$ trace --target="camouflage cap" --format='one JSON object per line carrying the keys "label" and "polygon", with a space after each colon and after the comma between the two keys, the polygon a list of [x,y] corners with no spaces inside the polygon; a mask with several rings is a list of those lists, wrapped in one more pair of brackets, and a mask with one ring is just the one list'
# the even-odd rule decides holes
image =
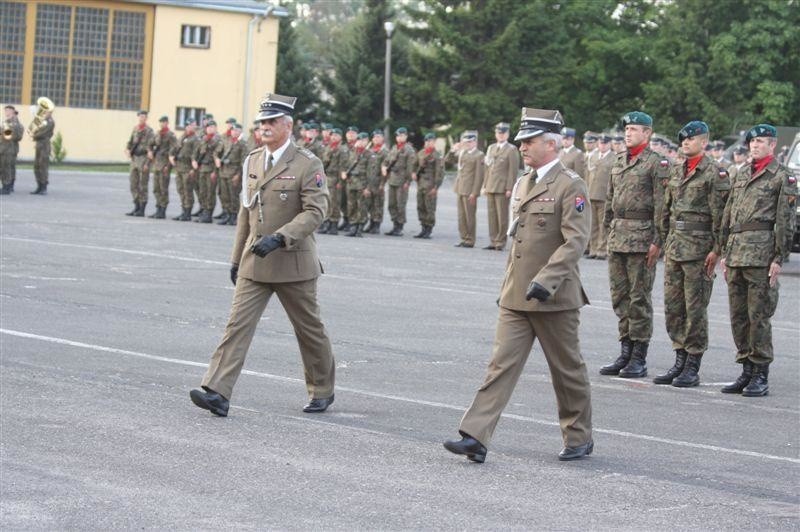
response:
{"label": "camouflage cap", "polygon": [[271,93],[267,93],[261,101],[259,108],[259,112],[256,118],[257,121],[267,120],[283,116],[291,116],[294,111],[294,106],[298,98]]}
{"label": "camouflage cap", "polygon": [[510,129],[510,124],[505,122],[500,122],[494,126],[495,131],[498,131],[504,133],[509,131]]}
{"label": "camouflage cap", "polygon": [[462,133],[462,134],[460,138],[462,141],[473,141],[477,140],[478,136],[478,132],[475,130],[467,130]]}
{"label": "camouflage cap", "polygon": [[681,142],[685,139],[694,137],[700,135],[707,135],[709,132],[709,127],[705,122],[696,120],[689,122],[680,129],[678,133],[678,141]]}
{"label": "camouflage cap", "polygon": [[429,132],[424,135],[424,140],[426,141],[430,140],[434,140],[437,138],[435,133],[431,132]]}
{"label": "camouflage cap", "polygon": [[574,128],[563,127],[561,131],[561,135],[565,137],[569,137],[573,138],[576,136],[576,132]]}
{"label": "camouflage cap", "polygon": [[535,137],[547,132],[551,133],[560,134],[563,123],[563,118],[559,110],[548,110],[522,107],[520,128],[514,140],[522,140]]}
{"label": "camouflage cap", "polygon": [[168,116],[166,115],[162,115],[159,119],[158,121],[161,122],[168,122],[169,120]]}
{"label": "camouflage cap", "polygon": [[396,129],[395,134],[398,135],[403,134],[407,134],[408,132],[407,128],[405,127],[400,127]]}
{"label": "camouflage cap", "polygon": [[623,128],[628,125],[641,125],[647,127],[652,128],[653,124],[653,120],[651,116],[643,112],[639,111],[633,111],[623,115],[621,121],[621,125]]}
{"label": "camouflage cap", "polygon": [[760,137],[768,137],[777,138],[777,129],[773,126],[769,124],[763,123],[752,127],[746,134],[745,139],[748,144],[753,138]]}

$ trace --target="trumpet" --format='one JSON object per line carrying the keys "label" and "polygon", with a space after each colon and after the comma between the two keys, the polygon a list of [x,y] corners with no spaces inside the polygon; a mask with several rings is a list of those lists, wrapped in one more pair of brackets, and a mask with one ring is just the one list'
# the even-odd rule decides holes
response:
{"label": "trumpet", "polygon": [[45,114],[54,110],[55,104],[48,97],[41,97],[37,99],[37,108],[34,114],[34,117],[27,129],[28,134],[32,136],[44,125],[45,118]]}

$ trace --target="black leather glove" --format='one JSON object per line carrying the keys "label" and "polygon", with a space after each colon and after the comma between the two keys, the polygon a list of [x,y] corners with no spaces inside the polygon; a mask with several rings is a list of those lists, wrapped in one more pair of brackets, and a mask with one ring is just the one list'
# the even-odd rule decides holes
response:
{"label": "black leather glove", "polygon": [[230,277],[233,284],[236,285],[236,281],[238,276],[239,265],[234,263],[231,267],[230,272]]}
{"label": "black leather glove", "polygon": [[284,239],[283,235],[277,234],[271,234],[263,237],[259,240],[251,247],[251,251],[256,255],[262,258],[274,250],[284,246]]}
{"label": "black leather glove", "polygon": [[534,298],[542,302],[546,301],[551,295],[549,291],[537,282],[532,281],[526,293],[526,300],[529,301]]}

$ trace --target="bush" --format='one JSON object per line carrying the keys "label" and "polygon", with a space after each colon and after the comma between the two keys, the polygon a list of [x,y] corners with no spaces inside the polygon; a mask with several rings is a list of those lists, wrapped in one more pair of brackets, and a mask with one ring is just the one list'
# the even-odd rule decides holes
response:
{"label": "bush", "polygon": [[55,135],[52,141],[51,148],[51,154],[50,158],[52,163],[57,164],[62,163],[67,154],[66,150],[63,143],[63,138],[60,132],[55,134]]}

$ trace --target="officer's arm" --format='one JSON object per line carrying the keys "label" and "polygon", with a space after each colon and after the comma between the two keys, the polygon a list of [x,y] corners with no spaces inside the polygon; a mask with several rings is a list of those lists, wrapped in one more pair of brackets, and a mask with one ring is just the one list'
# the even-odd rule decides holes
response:
{"label": "officer's arm", "polygon": [[586,170],[585,163],[585,154],[581,153],[576,159],[575,168],[575,172],[579,174],[582,179],[587,180]]}
{"label": "officer's arm", "polygon": [[776,208],[775,230],[775,251],[772,262],[781,265],[790,252],[796,223],[796,207],[797,187],[796,178],[783,167],[779,167],[778,172],[780,179],[780,191],[778,197]]}
{"label": "officer's arm", "polygon": [[473,188],[470,195],[479,196],[484,183],[484,171],[485,167],[484,162],[484,158],[483,154],[477,154],[474,161],[475,167],[475,178],[473,184]]}
{"label": "officer's arm", "polygon": [[731,188],[728,172],[721,168],[714,172],[714,181],[712,184],[710,197],[711,197],[710,205],[712,218],[712,236],[714,244],[712,251],[718,256],[722,253],[723,217],[727,201]]}
{"label": "officer's arm", "polygon": [[[541,285],[552,294],[556,293],[561,284],[581,257],[588,242],[591,224],[591,213],[587,198],[587,190],[584,180],[576,178],[571,180],[559,198],[561,213],[561,233],[563,242],[550,257],[547,263],[538,273],[533,280]],[[582,200],[584,207],[578,207],[580,201],[575,200]]]}
{"label": "officer's arm", "polygon": [[298,243],[313,233],[321,224],[328,209],[329,201],[329,194],[326,183],[326,179],[321,162],[316,157],[309,161],[307,169],[300,178],[300,195],[302,210],[290,222],[279,228],[276,232],[284,237],[285,246],[287,250],[295,249]]}
{"label": "officer's arm", "polygon": [[508,172],[507,181],[505,185],[505,191],[511,191],[515,184],[519,173],[519,168],[520,164],[519,157],[520,159],[519,153],[517,149],[512,149],[509,156],[508,163]]}
{"label": "officer's arm", "polygon": [[665,184],[669,176],[669,164],[667,160],[659,158],[653,162],[652,175],[653,199],[654,212],[653,217],[655,231],[654,240],[651,244],[661,248],[663,245],[660,232],[658,231],[659,223],[661,219],[664,207],[664,194]]}
{"label": "officer's arm", "polygon": [[[244,205],[242,201],[238,216],[238,220],[230,262],[234,265],[239,265],[243,252],[250,233],[249,215],[249,211]],[[243,162],[242,169],[243,175],[247,172],[249,161],[248,155]],[[243,194],[245,190],[246,184],[243,184]]]}

